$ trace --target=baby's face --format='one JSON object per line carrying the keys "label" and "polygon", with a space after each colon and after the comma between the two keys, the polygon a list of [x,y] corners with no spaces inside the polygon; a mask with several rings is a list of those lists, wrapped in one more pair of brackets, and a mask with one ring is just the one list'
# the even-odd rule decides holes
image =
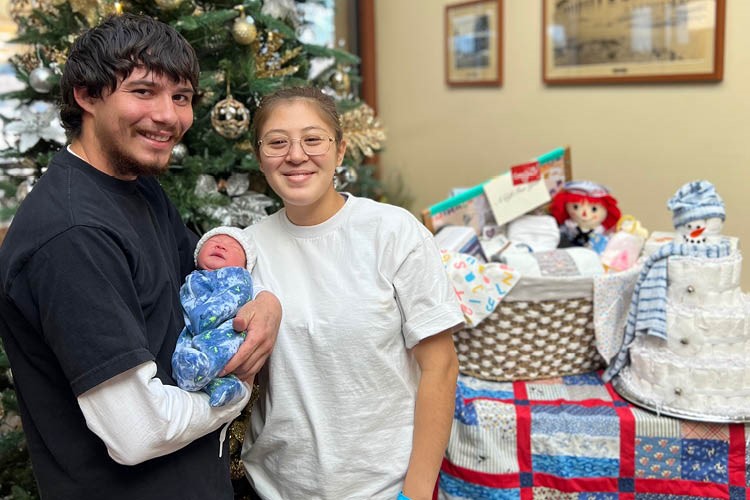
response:
{"label": "baby's face", "polygon": [[208,270],[213,270],[225,267],[246,267],[246,259],[244,251],[240,243],[230,236],[223,234],[218,234],[208,239],[202,246],[197,258],[198,268]]}

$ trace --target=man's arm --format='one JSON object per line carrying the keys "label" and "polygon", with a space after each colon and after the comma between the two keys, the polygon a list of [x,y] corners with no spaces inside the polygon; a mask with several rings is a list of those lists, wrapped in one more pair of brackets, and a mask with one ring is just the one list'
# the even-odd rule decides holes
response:
{"label": "man's arm", "polygon": [[248,302],[239,310],[233,322],[233,328],[237,331],[247,331],[246,339],[235,354],[226,365],[220,376],[232,373],[242,380],[249,380],[260,371],[274,347],[282,315],[281,304],[275,295],[267,291],[261,291],[254,300]]}
{"label": "man's arm", "polygon": [[423,340],[414,347],[414,353],[422,372],[417,393],[412,450],[403,488],[404,494],[412,500],[431,500],[434,488],[450,434],[455,403],[455,392],[458,373],[458,362],[451,333],[463,325],[459,325]]}
{"label": "man's arm", "polygon": [[[103,440],[112,459],[123,465],[133,465],[174,452],[237,417],[249,400],[251,389],[246,386],[246,394],[239,400],[221,407],[213,408],[209,406],[207,393],[199,392],[188,392],[174,386],[164,385],[155,377],[157,368],[155,362],[146,362],[106,381],[80,395],[77,399],[90,430]],[[217,442],[217,456],[222,443]]]}

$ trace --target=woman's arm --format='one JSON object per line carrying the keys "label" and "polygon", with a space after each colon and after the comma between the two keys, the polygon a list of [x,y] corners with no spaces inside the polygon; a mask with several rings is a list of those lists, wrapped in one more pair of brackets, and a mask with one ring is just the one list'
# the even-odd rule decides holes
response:
{"label": "woman's arm", "polygon": [[459,324],[448,330],[424,339],[414,347],[414,353],[421,370],[421,376],[418,388],[415,412],[415,420],[412,450],[403,489],[404,494],[412,500],[431,500],[438,475],[450,434],[455,404],[455,394],[458,371],[458,362],[452,337],[452,333],[464,325]]}

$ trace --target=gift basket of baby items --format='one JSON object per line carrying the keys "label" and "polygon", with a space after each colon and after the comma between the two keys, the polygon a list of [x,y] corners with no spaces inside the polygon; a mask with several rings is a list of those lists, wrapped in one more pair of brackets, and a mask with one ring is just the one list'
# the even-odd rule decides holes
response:
{"label": "gift basket of baby items", "polygon": [[742,260],[738,238],[721,234],[726,215],[724,202],[711,181],[697,180],[681,186],[667,202],[674,228],[673,232],[654,232],[646,242],[639,271],[627,310],[618,312],[616,323],[625,327],[602,332],[603,343],[612,347],[609,365],[603,375],[623,398],[657,413],[685,419],[721,423],[750,422],[750,296],[742,292],[740,283]]}
{"label": "gift basket of baby items", "polygon": [[[605,367],[595,328],[616,329],[628,304],[622,297],[628,297],[638,271],[637,262],[647,235],[635,218],[621,213],[615,198],[605,186],[588,180],[571,180],[570,148],[558,148],[531,161],[511,167],[507,172],[477,186],[454,193],[447,199],[426,209],[421,216],[425,225],[434,232],[446,267],[462,306],[467,327],[454,334],[461,372],[477,378],[495,381],[530,380],[585,373]],[[603,297],[602,308],[594,301],[595,287]]]}

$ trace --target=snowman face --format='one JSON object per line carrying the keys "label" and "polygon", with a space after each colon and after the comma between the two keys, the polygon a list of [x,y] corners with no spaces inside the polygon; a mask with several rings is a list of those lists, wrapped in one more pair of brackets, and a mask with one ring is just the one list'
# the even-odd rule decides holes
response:
{"label": "snowman face", "polygon": [[570,202],[565,204],[567,215],[575,222],[579,228],[586,231],[594,229],[601,225],[607,217],[607,210],[603,204],[583,200],[576,202]]}
{"label": "snowman face", "polygon": [[723,228],[723,221],[719,218],[711,218],[707,219],[699,219],[691,221],[686,224],[676,228],[678,233],[682,235],[682,239],[686,243],[698,244],[705,243],[709,237],[718,236]]}

